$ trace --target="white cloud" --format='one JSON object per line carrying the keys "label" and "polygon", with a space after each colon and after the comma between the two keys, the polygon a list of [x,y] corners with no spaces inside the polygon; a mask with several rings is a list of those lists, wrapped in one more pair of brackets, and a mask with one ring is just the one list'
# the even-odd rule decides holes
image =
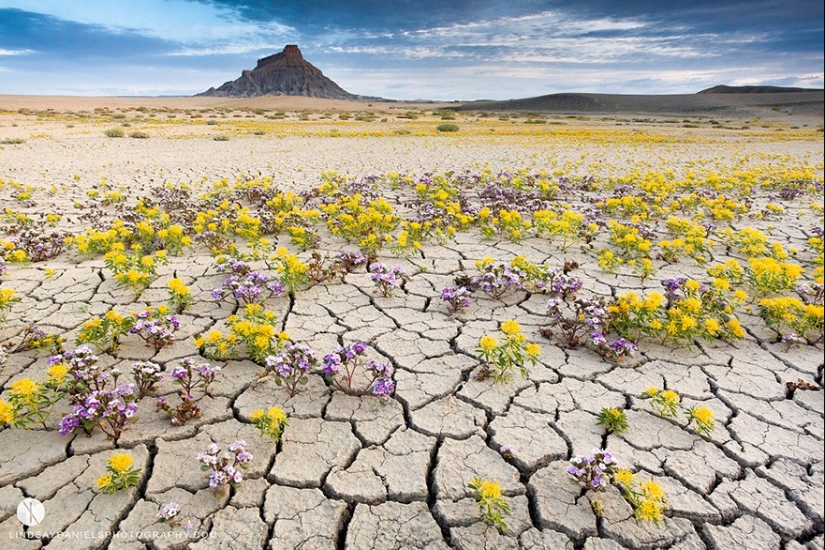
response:
{"label": "white cloud", "polygon": [[0,56],[11,56],[26,55],[34,53],[34,50],[26,49],[11,50],[7,49],[0,48]]}

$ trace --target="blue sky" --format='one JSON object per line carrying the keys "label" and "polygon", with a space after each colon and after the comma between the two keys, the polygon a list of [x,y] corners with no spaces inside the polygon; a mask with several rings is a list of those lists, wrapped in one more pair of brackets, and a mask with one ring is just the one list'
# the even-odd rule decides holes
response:
{"label": "blue sky", "polygon": [[396,99],[472,100],[518,98],[565,92],[637,94],[692,93],[717,84],[823,87],[823,0],[673,0],[505,0],[285,0],[274,2],[258,0],[0,0],[0,94],[127,95],[190,95],[238,78],[242,70],[254,68],[257,58],[281,51],[285,44],[299,44],[305,58],[350,93]]}

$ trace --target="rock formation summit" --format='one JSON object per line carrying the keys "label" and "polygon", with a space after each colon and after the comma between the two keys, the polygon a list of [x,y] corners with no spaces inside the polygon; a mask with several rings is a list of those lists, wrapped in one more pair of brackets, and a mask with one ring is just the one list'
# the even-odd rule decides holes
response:
{"label": "rock formation summit", "polygon": [[283,51],[257,60],[257,66],[252,70],[243,70],[240,78],[225,83],[218,88],[211,88],[197,96],[226,97],[235,97],[242,98],[275,95],[301,96],[334,99],[353,100],[362,99],[358,96],[347,92],[326,76],[317,68],[305,60],[297,45],[286,45]]}

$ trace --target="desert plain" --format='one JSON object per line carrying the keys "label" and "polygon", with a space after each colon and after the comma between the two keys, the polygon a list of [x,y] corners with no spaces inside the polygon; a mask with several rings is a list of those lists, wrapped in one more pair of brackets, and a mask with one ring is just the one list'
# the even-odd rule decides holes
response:
{"label": "desert plain", "polygon": [[[6,256],[0,288],[13,290],[15,301],[0,313],[0,342],[6,351],[0,370],[1,399],[10,400],[16,380],[46,381],[50,351],[20,346],[27,325],[60,337],[65,351],[73,350],[85,324],[114,310],[124,315],[167,303],[169,280],[180,279],[195,301],[179,315],[174,341],[158,350],[125,333],[116,349],[95,352],[104,371],[119,370],[124,382],[135,362],[155,362],[165,374],[115,442],[99,429],[61,435],[57,425],[72,409],[66,398],[58,401],[44,425],[0,428],[0,536],[3,548],[215,548],[316,549],[496,548],[609,550],[618,548],[823,549],[825,474],[822,329],[797,342],[782,342],[783,329],[765,323],[755,286],[735,313],[743,329],[742,338],[698,338],[677,344],[644,338],[633,355],[616,360],[582,347],[565,346],[549,329],[548,289],[528,288],[492,296],[476,288],[468,306],[452,315],[441,291],[479,273],[478,260],[509,263],[516,257],[581,278],[579,294],[613,300],[627,293],[664,292],[661,280],[685,277],[710,285],[709,267],[735,259],[744,267],[754,255],[740,239],[744,228],[759,230],[769,251],[788,251],[780,259],[802,267],[797,285],[814,285],[822,270],[823,115],[782,109],[678,113],[567,113],[455,110],[452,103],[361,103],[298,99],[0,97],[0,235]],[[229,226],[242,214],[262,218],[276,194],[303,193],[305,209],[321,207],[326,191],[311,191],[335,181],[334,196],[388,202],[396,225],[382,230],[372,262],[402,267],[407,277],[388,297],[381,294],[363,266],[335,280],[303,285],[262,302],[291,342],[308,345],[321,357],[343,344],[365,341],[368,358],[391,364],[394,389],[388,399],[344,394],[315,367],[293,397],[242,348],[229,357],[209,357],[197,340],[227,327],[245,309],[210,296],[226,278],[208,245],[196,239],[159,266],[146,290],[125,289],[99,253],[82,254],[74,244],[39,262],[13,255],[21,243],[21,225],[74,238],[122,220],[136,233],[136,223],[180,223],[194,239],[197,224],[161,200],[163,189],[185,189],[193,208],[207,210],[223,200]],[[599,492],[571,482],[570,459],[608,450],[618,465],[664,489],[663,516],[658,525],[638,519],[633,503],[614,484]],[[482,335],[499,335],[504,320],[517,320],[526,339],[541,346],[536,364],[500,384],[485,374],[478,352]],[[196,417],[176,426],[154,405],[157,395],[174,402],[179,391],[168,374],[187,357],[222,367]],[[217,496],[196,458],[213,442],[221,448],[242,439],[253,456],[238,486]],[[335,233],[334,214],[322,214],[314,223],[316,246],[304,247],[287,230],[253,234],[309,263],[314,253],[358,252],[361,242]],[[396,251],[400,231],[432,210],[454,199],[472,219],[440,235],[424,235],[419,246]],[[602,217],[590,236],[541,234],[528,199],[559,215],[567,210]],[[671,215],[705,225],[709,248],[702,257],[666,254],[659,242],[676,238],[666,223]],[[474,477],[498,483],[510,506],[506,531],[486,524],[468,483]],[[109,458],[128,452],[140,477],[137,484],[106,495],[96,486]],[[636,258],[611,238],[610,221],[643,227],[653,247]],[[253,410],[282,409],[289,419],[279,443],[265,437],[253,426]],[[644,394],[651,388],[676,391],[681,399],[677,416],[660,415]],[[46,515],[38,525],[24,527],[16,512],[24,497],[42,501]],[[478,216],[478,210],[506,205],[522,215],[517,228]],[[711,409],[716,429],[700,434],[684,413],[693,406]],[[604,409],[621,410],[628,429],[610,434],[596,422]],[[157,522],[159,509],[173,500],[181,507],[173,526]],[[630,259],[608,270],[598,261],[601,249]],[[231,235],[237,255],[255,252],[241,231]],[[254,267],[277,278],[278,272],[259,250]],[[445,182],[448,199],[435,198],[428,187]],[[493,193],[513,189],[512,204]],[[640,276],[641,258],[648,258],[650,272]],[[783,288],[779,296],[796,296],[796,288]]]}

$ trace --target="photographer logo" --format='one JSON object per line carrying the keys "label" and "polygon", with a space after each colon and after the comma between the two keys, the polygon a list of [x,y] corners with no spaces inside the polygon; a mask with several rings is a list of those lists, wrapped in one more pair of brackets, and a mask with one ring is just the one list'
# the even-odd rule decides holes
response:
{"label": "photographer logo", "polygon": [[42,522],[45,516],[45,510],[44,506],[39,500],[32,498],[27,498],[20,502],[17,508],[17,516],[21,523],[29,527],[35,526]]}

